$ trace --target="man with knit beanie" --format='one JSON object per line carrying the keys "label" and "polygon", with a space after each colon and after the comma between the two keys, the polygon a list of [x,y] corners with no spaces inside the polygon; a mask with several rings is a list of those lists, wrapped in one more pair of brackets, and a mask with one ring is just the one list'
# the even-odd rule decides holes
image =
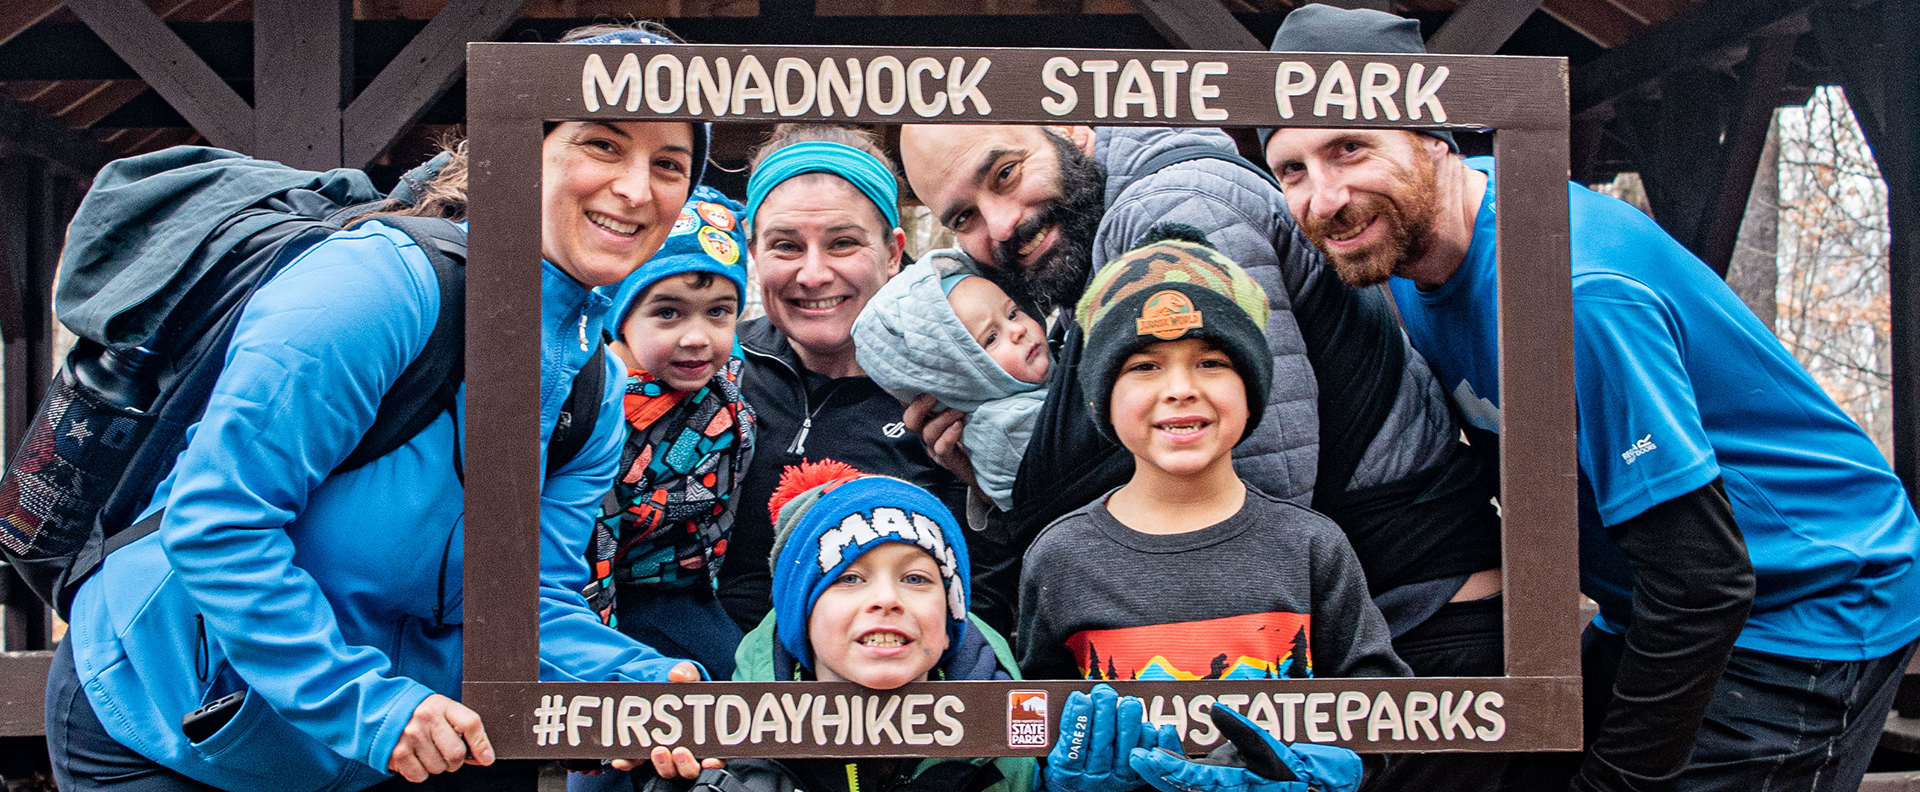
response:
{"label": "man with knit beanie", "polygon": [[[1260,424],[1273,369],[1264,334],[1268,298],[1243,269],[1202,241],[1195,228],[1160,228],[1168,236],[1119,256],[1096,273],[1076,309],[1076,320],[1088,330],[1077,377],[1101,432],[1122,445],[1135,461],[1127,483],[1053,523],[1034,540],[1023,561],[1018,638],[1022,670],[1031,677],[1093,679],[1294,678],[1410,675],[1392,651],[1386,624],[1368,596],[1358,560],[1339,527],[1323,516],[1251,486],[1236,474],[1231,453]],[[1259,785],[1242,770],[1200,785],[1221,791]],[[1351,788],[1359,782],[1359,761],[1353,758],[1347,777],[1318,779],[1329,789]],[[1149,762],[1134,771],[1149,784],[1171,783]],[[1302,745],[1293,750],[1352,755],[1345,750]]]}
{"label": "man with knit beanie", "polygon": [[[943,502],[917,486],[895,478],[869,475],[831,459],[786,468],[769,504],[775,530],[772,564],[773,611],[739,645],[735,681],[821,680],[851,682],[881,691],[924,680],[1005,680],[1018,678],[1006,640],[968,612],[970,584],[966,539]],[[887,792],[908,787],[917,792],[1030,792],[1036,782],[1037,762],[1030,757],[969,759],[863,759],[733,760],[698,775],[693,792]]]}
{"label": "man with knit beanie", "polygon": [[[1920,523],[1885,457],[1714,273],[1636,208],[1570,183],[1569,194],[1582,590],[1601,605],[1583,643],[1588,749],[1571,784],[1577,790],[1851,790],[1858,786],[1920,632]],[[1273,132],[1264,152],[1302,229],[1356,286],[1389,281],[1408,333],[1467,417],[1476,446],[1494,447],[1499,430],[1495,162],[1460,157],[1444,139],[1400,129],[1293,129]],[[1422,52],[1417,23],[1377,12],[1308,6],[1289,14],[1275,49]]]}

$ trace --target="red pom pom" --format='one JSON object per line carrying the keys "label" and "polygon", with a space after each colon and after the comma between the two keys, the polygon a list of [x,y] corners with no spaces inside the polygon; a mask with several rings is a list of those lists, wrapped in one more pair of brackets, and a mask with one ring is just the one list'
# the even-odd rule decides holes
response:
{"label": "red pom pom", "polygon": [[828,459],[784,467],[779,483],[769,499],[769,509],[771,520],[778,524],[781,509],[794,498],[815,487],[847,481],[866,475],[861,471],[841,461]]}

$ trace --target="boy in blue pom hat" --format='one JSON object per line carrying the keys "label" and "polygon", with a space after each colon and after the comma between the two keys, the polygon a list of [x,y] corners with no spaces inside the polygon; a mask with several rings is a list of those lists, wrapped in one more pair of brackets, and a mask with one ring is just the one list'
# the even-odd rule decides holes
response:
{"label": "boy in blue pom hat", "polygon": [[[831,459],[787,467],[768,503],[776,530],[771,562],[774,609],[739,645],[735,681],[841,680],[883,691],[921,680],[1006,680],[1018,678],[1010,649],[996,632],[968,613],[970,589],[966,540],[950,510],[932,494],[903,480],[867,474]],[[964,759],[737,759],[698,775],[693,792],[1032,792],[1038,765],[1031,757]],[[682,782],[650,782],[648,792],[684,789]]]}
{"label": "boy in blue pom hat", "polygon": [[588,593],[594,608],[623,632],[664,652],[699,660],[716,680],[728,678],[740,632],[713,598],[737,503],[733,493],[752,456],[754,417],[738,389],[742,362],[733,334],[745,289],[746,269],[740,204],[709,187],[699,187],[684,206],[660,251],[618,287],[609,316],[615,337],[608,347],[625,362],[630,373],[623,408],[630,431],[613,495],[597,527],[592,553],[597,580]]}

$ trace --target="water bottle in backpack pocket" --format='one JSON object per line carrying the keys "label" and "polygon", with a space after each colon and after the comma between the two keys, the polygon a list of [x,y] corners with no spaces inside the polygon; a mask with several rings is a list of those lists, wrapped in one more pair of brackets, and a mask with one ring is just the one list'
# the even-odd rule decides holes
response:
{"label": "water bottle in backpack pocket", "polygon": [[155,422],[149,409],[155,396],[153,353],[139,346],[116,350],[85,339],[77,343],[51,382],[49,392],[0,481],[0,543],[17,563],[68,556],[87,542],[99,515]]}

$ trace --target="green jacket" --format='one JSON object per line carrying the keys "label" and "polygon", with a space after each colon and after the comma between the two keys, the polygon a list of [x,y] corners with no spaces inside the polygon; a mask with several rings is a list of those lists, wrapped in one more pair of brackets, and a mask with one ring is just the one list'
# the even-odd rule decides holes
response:
{"label": "green jacket", "polygon": [[[1028,757],[963,759],[878,759],[730,760],[724,770],[706,770],[687,792],[1031,792],[1038,785],[1038,760]],[[977,618],[971,617],[971,628],[950,660],[934,671],[934,679],[1020,679],[1016,663],[1005,639]],[[735,681],[766,681],[800,679],[798,666],[777,644],[774,614],[770,612],[760,625],[746,635],[736,653]],[[657,778],[648,783],[647,792],[681,792],[685,783],[669,785]]]}

